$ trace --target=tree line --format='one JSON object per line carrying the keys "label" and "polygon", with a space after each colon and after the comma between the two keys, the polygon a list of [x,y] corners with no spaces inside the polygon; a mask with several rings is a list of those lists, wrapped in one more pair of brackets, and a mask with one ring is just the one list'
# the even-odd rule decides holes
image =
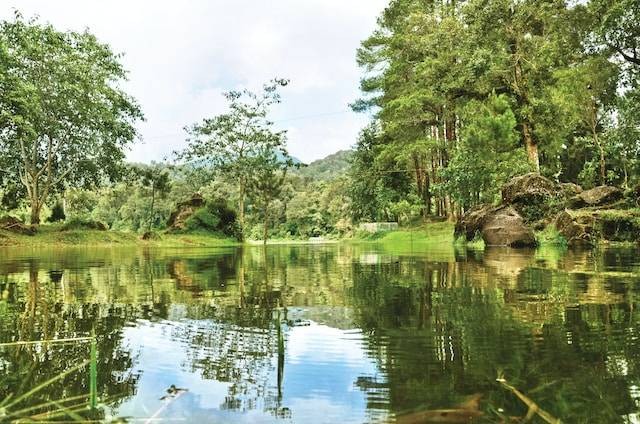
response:
{"label": "tree line", "polygon": [[176,204],[199,192],[211,206],[196,218],[207,229],[220,229],[247,238],[337,236],[350,234],[358,221],[407,221],[433,216],[453,218],[477,204],[497,201],[501,184],[516,175],[536,171],[557,181],[578,183],[587,188],[608,183],[630,189],[639,183],[640,113],[640,6],[635,0],[597,0],[574,4],[556,0],[392,0],[378,20],[378,27],[356,52],[362,71],[362,97],[351,105],[355,111],[368,111],[373,118],[357,139],[353,153],[331,159],[310,173],[287,153],[287,133],[275,127],[268,115],[290,81],[276,77],[257,91],[227,91],[227,111],[185,127],[187,145],[162,164],[130,164],[125,161],[126,148],[139,138],[135,125],[145,118],[137,101],[121,88],[127,77],[119,55],[89,32],[61,32],[50,25],[19,15],[0,23],[0,190],[2,209],[37,225],[43,220],[100,220],[113,229],[146,232],[163,229]]}
{"label": "tree line", "polygon": [[356,56],[364,74],[360,84],[364,96],[352,105],[355,111],[371,111],[375,118],[358,139],[351,175],[353,182],[351,190],[354,217],[364,219],[396,219],[398,208],[416,214],[454,217],[477,204],[497,201],[500,186],[512,176],[534,171],[556,180],[590,186],[612,184],[628,188],[638,182],[640,136],[639,89],[640,61],[640,4],[634,0],[591,0],[587,4],[554,0],[392,0],[379,19],[377,29],[362,44]]}

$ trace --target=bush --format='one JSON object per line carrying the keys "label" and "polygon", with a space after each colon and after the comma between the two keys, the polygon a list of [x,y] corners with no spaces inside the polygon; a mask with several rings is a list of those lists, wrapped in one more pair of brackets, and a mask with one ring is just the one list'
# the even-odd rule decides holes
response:
{"label": "bush", "polygon": [[95,221],[87,219],[71,218],[63,225],[61,229],[62,231],[81,230],[93,230],[104,231],[108,230],[107,225],[99,221]]}
{"label": "bush", "polygon": [[57,201],[54,205],[51,211],[51,215],[47,218],[47,221],[51,223],[60,222],[65,220],[65,214],[63,204],[59,201]]}
{"label": "bush", "polygon": [[93,211],[99,199],[97,194],[91,191],[79,189],[71,189],[67,191],[65,196],[66,200],[66,218],[75,222],[89,222]]}
{"label": "bush", "polygon": [[215,232],[241,240],[242,238],[242,232],[237,220],[236,213],[222,200],[216,200],[208,202],[204,207],[199,209],[185,221],[186,229],[190,231],[203,231]]}
{"label": "bush", "polygon": [[536,233],[536,239],[539,245],[554,245],[566,247],[568,243],[565,237],[563,237],[554,225],[548,225],[545,229],[541,231]]}

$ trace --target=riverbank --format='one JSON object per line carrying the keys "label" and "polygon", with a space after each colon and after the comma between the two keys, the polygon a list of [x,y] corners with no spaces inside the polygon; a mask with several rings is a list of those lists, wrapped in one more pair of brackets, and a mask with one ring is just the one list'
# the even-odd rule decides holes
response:
{"label": "riverbank", "polygon": [[[158,233],[150,239],[144,241],[139,234],[112,230],[99,230],[86,228],[66,229],[61,224],[48,224],[40,226],[35,234],[31,235],[17,233],[4,230],[0,230],[0,246],[31,246],[35,247],[52,246],[125,246],[182,247],[212,247],[250,245],[262,245],[262,240],[249,240],[243,243],[230,238],[224,238],[212,233]],[[404,228],[394,231],[375,233],[359,233],[350,238],[337,239],[291,240],[277,239],[269,240],[267,245],[316,244],[322,244],[346,242],[353,243],[380,243],[393,247],[407,247],[413,245],[450,245],[454,243],[453,230],[453,224],[446,222],[436,222],[423,224]]]}
{"label": "riverbank", "polygon": [[451,245],[455,242],[454,235],[454,224],[449,222],[444,221],[442,222],[434,222],[404,227],[397,230],[372,233],[367,233],[359,232],[349,241],[357,243],[383,243],[387,245],[405,246],[416,245]]}
{"label": "riverbank", "polygon": [[35,234],[31,235],[16,233],[0,229],[0,246],[27,246],[31,247],[54,246],[143,246],[170,247],[215,247],[241,245],[238,241],[228,238],[221,237],[215,234],[205,233],[163,234],[149,240],[143,240],[139,234],[112,230],[78,229],[65,229],[61,224],[41,225]]}
{"label": "riverbank", "polygon": [[[249,240],[242,242],[207,232],[191,233],[155,233],[151,239],[145,240],[137,233],[109,230],[98,230],[85,228],[75,229],[65,229],[61,224],[48,224],[41,226],[34,235],[29,235],[0,230],[0,246],[38,247],[77,246],[105,247],[114,246],[142,246],[175,248],[196,247],[217,247],[249,245],[258,246],[263,244],[261,240]],[[486,245],[480,237],[467,242],[462,238],[456,238],[454,234],[454,224],[446,221],[425,223],[401,228],[397,230],[374,233],[359,232],[350,238],[336,239],[315,239],[311,240],[293,239],[273,239],[268,241],[267,245],[305,245],[342,243],[365,244],[381,244],[394,249],[407,249],[423,247],[463,245],[468,248],[483,249]],[[538,246],[555,245],[566,247],[567,243],[555,228],[551,227],[535,233]],[[635,245],[635,242],[618,242],[602,240],[598,245],[626,246]]]}

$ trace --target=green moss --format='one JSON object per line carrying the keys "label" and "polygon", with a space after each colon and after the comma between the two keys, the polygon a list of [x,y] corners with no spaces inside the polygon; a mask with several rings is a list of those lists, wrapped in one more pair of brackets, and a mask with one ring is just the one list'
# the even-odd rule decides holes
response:
{"label": "green moss", "polygon": [[568,244],[566,239],[562,236],[554,225],[549,225],[542,231],[536,232],[535,236],[537,242],[539,246],[550,245],[564,247]]}
{"label": "green moss", "polygon": [[640,240],[640,211],[636,209],[624,210],[617,210],[613,209],[604,211],[599,214],[598,225],[597,229],[602,239],[610,241],[621,242],[636,242]]}

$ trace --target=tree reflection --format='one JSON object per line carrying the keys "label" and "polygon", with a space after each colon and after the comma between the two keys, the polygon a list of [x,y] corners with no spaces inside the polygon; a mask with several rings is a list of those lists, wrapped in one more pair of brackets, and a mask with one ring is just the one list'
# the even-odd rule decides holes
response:
{"label": "tree reflection", "polygon": [[[370,332],[369,350],[379,363],[385,377],[391,409],[398,412],[420,406],[426,409],[446,408],[456,404],[463,396],[479,391],[483,393],[488,404],[525,415],[526,407],[495,384],[497,372],[504,372],[521,391],[534,393],[542,407],[574,422],[613,422],[637,410],[633,392],[638,378],[640,361],[635,325],[637,318],[633,313],[636,273],[615,277],[607,275],[608,260],[590,265],[603,271],[596,273],[584,266],[588,261],[574,254],[550,265],[528,253],[509,251],[489,252],[465,262],[450,263],[416,262],[409,266],[410,261],[370,266],[354,264],[352,298],[357,311],[358,325]],[[363,390],[370,391],[371,382],[357,382]],[[371,395],[376,400],[379,389],[377,381]]]}
{"label": "tree reflection", "polygon": [[[360,375],[352,383],[365,393],[370,413],[381,410],[440,409],[458,404],[465,396],[481,392],[487,420],[498,420],[498,407],[513,415],[525,415],[525,405],[494,381],[499,373],[551,414],[572,422],[615,422],[638,409],[640,358],[637,305],[640,268],[635,251],[610,249],[605,251],[505,250],[427,252],[410,254],[369,246],[338,245],[325,246],[250,248],[195,252],[160,250],[51,251],[36,254],[10,251],[0,261],[0,342],[86,336],[95,328],[98,346],[98,388],[101,399],[135,396],[139,382],[137,355],[124,343],[126,328],[138,326],[141,322],[170,323],[168,336],[186,351],[182,368],[207,380],[227,383],[226,396],[219,409],[229,411],[263,410],[275,417],[296,417],[291,409],[293,393],[286,393],[288,340],[292,326],[309,319],[339,329],[359,328],[364,334],[366,355],[377,365],[377,375]],[[90,357],[88,343],[35,345],[0,349],[0,397],[24,392]],[[70,375],[26,402],[30,404],[88,393],[86,371]],[[115,411],[122,400],[108,403]]]}

